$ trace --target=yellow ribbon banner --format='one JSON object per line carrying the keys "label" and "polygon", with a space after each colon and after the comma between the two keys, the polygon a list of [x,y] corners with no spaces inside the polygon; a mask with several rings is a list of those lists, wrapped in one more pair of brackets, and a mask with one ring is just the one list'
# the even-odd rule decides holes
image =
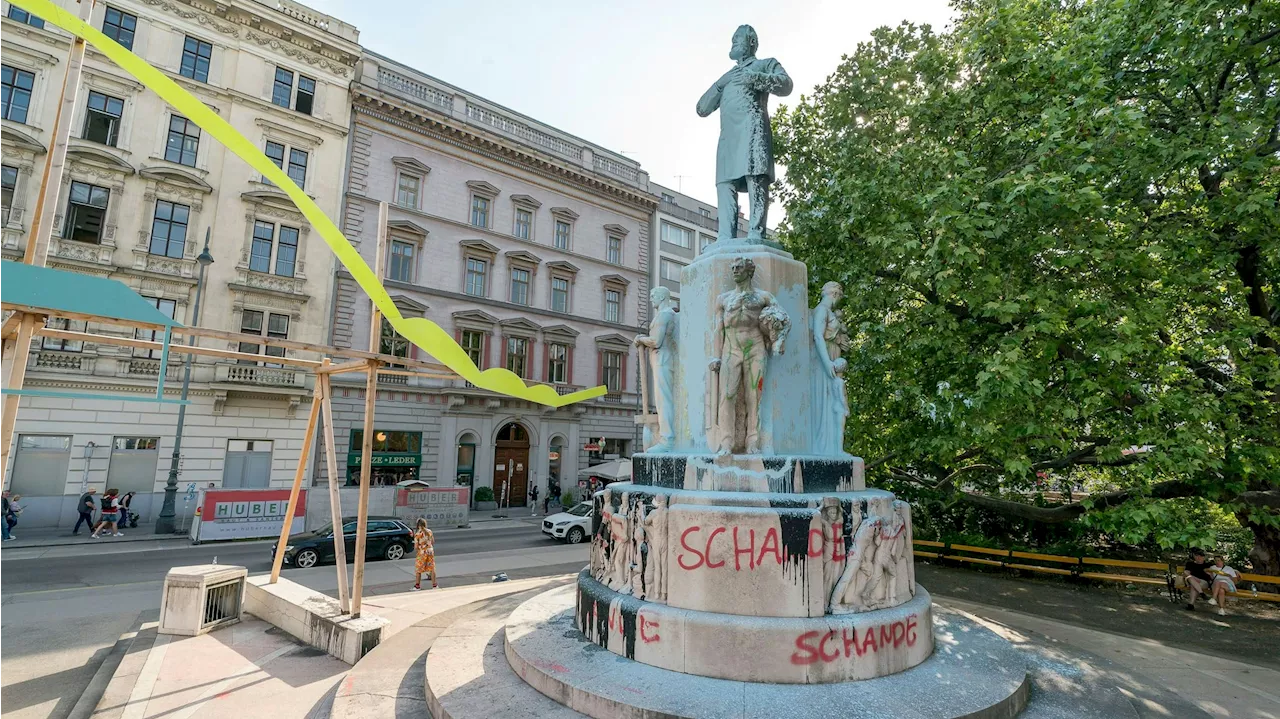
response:
{"label": "yellow ribbon banner", "polygon": [[82,37],[105,55],[285,192],[320,235],[397,332],[477,387],[548,406],[559,407],[606,394],[606,387],[598,386],[561,396],[549,385],[526,385],[520,377],[506,369],[496,368],[481,371],[449,333],[430,320],[403,317],[378,278],[348,240],[316,204],[278,167],[244,136],[200,101],[154,67],[80,19],[47,0],[11,0],[13,4],[69,32]]}

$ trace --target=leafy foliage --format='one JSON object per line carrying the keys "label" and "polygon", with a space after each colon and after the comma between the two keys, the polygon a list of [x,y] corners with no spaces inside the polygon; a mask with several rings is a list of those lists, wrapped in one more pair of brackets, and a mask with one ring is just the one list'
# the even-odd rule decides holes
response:
{"label": "leafy foliage", "polygon": [[[1156,499],[1196,495],[1220,503],[1255,532],[1254,567],[1280,574],[1280,519],[1273,499],[1280,490],[1280,311],[1275,297],[1280,285],[1280,4],[1247,0],[958,0],[956,26],[946,33],[908,24],[877,30],[810,96],[776,117],[776,146],[786,167],[784,241],[812,267],[814,288],[833,278],[846,285],[845,318],[857,332],[846,377],[852,403],[847,439],[885,481],[913,484],[1023,519],[1052,523],[1073,521],[1083,509],[1031,502],[1043,480],[1101,489],[1091,507],[1106,513],[1088,521],[1129,537],[1160,524]],[[1155,529],[1161,545],[1203,538]]]}

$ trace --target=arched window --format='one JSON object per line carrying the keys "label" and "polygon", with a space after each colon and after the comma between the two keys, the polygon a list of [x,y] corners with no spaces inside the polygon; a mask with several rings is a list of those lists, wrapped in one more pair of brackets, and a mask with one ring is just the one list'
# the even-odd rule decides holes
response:
{"label": "arched window", "polygon": [[548,489],[551,497],[558,498],[561,491],[560,484],[562,473],[563,456],[565,444],[564,438],[560,436],[551,438],[549,449]]}
{"label": "arched window", "polygon": [[521,442],[527,443],[529,440],[527,432],[523,426],[515,422],[511,422],[504,426],[500,431],[497,439],[500,441]]}

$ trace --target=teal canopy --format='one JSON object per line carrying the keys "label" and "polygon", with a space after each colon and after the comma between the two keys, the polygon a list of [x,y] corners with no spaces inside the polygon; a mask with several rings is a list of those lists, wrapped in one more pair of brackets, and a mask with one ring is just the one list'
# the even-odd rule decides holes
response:
{"label": "teal canopy", "polygon": [[181,324],[163,314],[150,302],[120,281],[111,279],[3,260],[0,264],[0,300],[11,309],[42,311],[48,314],[74,313],[157,327],[181,327]]}

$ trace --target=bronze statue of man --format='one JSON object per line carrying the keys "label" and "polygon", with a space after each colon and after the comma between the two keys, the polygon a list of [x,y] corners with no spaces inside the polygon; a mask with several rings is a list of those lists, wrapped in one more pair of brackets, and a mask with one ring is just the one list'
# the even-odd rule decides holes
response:
{"label": "bronze statue of man", "polygon": [[746,242],[763,243],[765,236],[770,183],[774,180],[774,163],[771,132],[767,105],[769,93],[782,97],[789,95],[793,87],[791,79],[775,58],[757,59],[758,36],[750,25],[741,25],[734,34],[729,57],[737,63],[710,87],[698,101],[696,109],[699,116],[705,117],[719,109],[721,129],[717,151],[716,178],[719,226],[718,241],[736,237],[739,192],[748,192],[750,217]]}

